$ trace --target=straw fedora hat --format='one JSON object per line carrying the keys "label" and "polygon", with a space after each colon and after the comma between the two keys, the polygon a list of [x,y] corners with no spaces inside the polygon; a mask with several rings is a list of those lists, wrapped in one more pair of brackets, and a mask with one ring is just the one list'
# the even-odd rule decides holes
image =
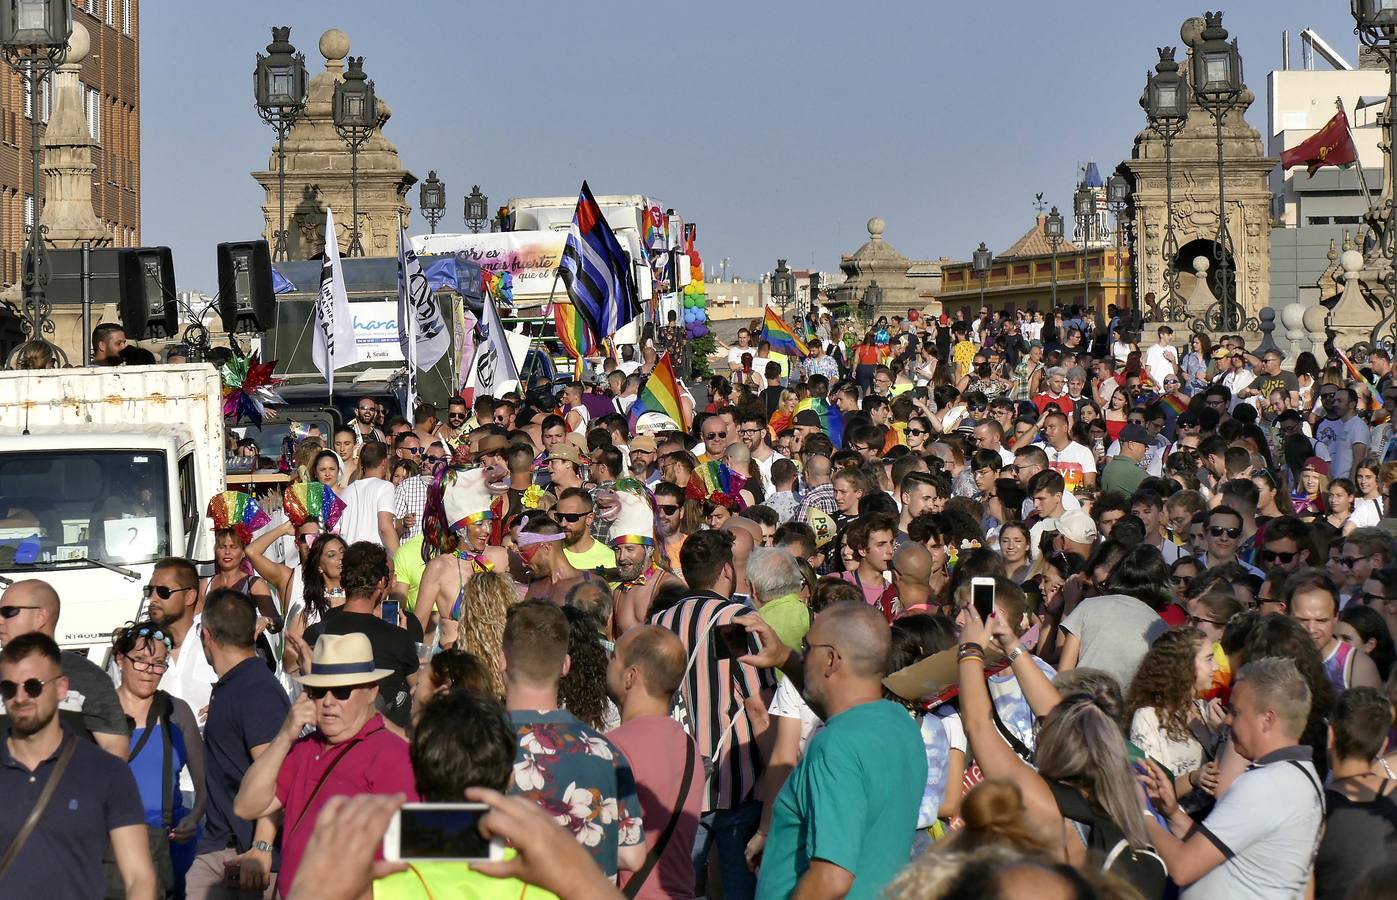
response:
{"label": "straw fedora hat", "polygon": [[298,680],[304,687],[335,687],[365,684],[378,681],[392,674],[394,670],[375,667],[371,643],[366,635],[356,632],[343,635],[323,634],[316,643],[313,651],[311,673],[301,676]]}

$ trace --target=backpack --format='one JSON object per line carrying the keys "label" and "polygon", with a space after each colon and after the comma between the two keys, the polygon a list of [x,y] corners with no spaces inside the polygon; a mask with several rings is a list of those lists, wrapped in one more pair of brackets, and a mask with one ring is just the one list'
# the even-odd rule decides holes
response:
{"label": "backpack", "polygon": [[1102,809],[1090,803],[1071,787],[1056,781],[1048,781],[1060,813],[1081,831],[1084,827],[1087,831],[1083,841],[1091,857],[1101,860],[1101,869],[1126,880],[1147,900],[1156,900],[1163,897],[1170,884],[1167,867],[1162,859],[1151,849],[1133,849],[1121,830]]}

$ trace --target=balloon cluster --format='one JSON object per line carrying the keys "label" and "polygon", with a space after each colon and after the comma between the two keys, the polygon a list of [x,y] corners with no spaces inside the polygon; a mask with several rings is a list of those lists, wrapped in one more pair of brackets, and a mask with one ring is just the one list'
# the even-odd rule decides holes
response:
{"label": "balloon cluster", "polygon": [[703,275],[702,260],[694,245],[695,235],[694,225],[687,225],[686,230],[686,252],[690,261],[690,283],[683,288],[682,299],[682,317],[689,338],[695,340],[708,334],[706,289]]}

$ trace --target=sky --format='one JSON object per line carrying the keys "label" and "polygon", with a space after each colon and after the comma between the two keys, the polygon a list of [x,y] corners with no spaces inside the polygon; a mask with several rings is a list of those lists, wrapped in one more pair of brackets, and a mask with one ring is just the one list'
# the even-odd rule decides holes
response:
{"label": "sky", "polygon": [[[317,39],[330,26],[343,29],[392,114],[384,133],[419,180],[435,168],[448,189],[447,217],[438,230],[461,231],[462,197],[478,182],[495,207],[512,197],[574,195],[585,177],[596,194],[646,193],[698,224],[698,250],[711,279],[727,257],[730,273],[754,279],[786,257],[792,267],[832,270],[867,239],[868,218],[883,217],[886,240],[909,258],[966,258],[980,241],[1003,251],[1033,224],[1035,193],[1067,211],[1080,164],[1094,159],[1104,174],[1127,156],[1145,118],[1137,102],[1159,46],[1178,46],[1181,21],[1204,10],[1175,2],[949,3],[938,0],[835,3],[828,0],[676,3],[417,0],[396,4],[361,0],[228,3],[146,0],[141,4],[143,243],[172,247],[179,290],[216,291],[216,243],[260,238],[262,190],[248,173],[266,166],[275,140],[255,112],[250,75],[274,25],[288,25],[312,75],[324,68]],[[1299,31],[1309,26],[1356,65],[1357,40],[1345,0],[1246,0],[1229,6],[1223,23],[1240,42],[1246,83],[1258,95],[1247,120],[1264,133],[1267,73],[1280,66],[1282,31],[1290,30],[1292,67],[1300,66]],[[415,208],[410,233],[429,230]]]}

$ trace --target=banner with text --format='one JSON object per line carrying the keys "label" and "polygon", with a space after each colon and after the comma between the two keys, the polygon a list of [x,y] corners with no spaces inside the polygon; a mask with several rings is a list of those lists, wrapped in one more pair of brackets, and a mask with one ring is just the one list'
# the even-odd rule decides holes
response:
{"label": "banner with text", "polygon": [[560,261],[566,238],[566,232],[529,231],[471,234],[432,234],[413,236],[410,241],[418,255],[456,255],[477,265],[486,272],[508,271],[513,278],[513,292],[516,303],[523,297],[546,297],[552,289],[555,273]]}

